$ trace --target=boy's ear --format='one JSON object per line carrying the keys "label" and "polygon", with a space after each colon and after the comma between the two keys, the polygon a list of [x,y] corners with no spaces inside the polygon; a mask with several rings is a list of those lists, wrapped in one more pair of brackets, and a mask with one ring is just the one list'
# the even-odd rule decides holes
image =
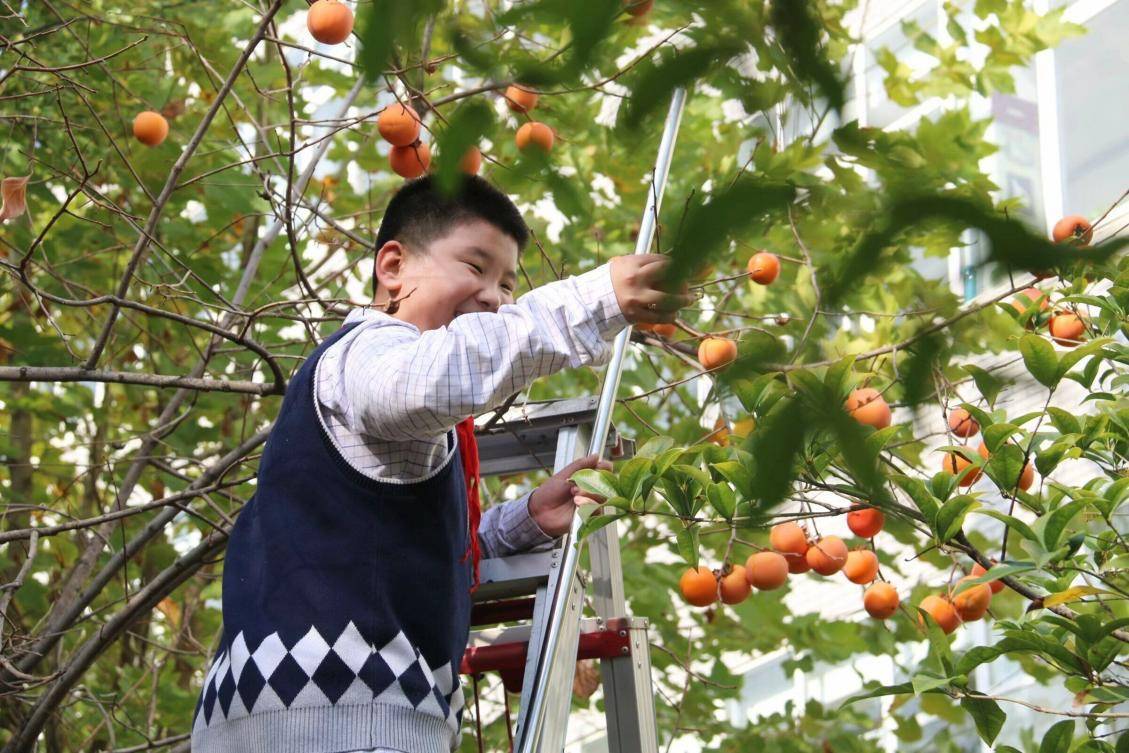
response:
{"label": "boy's ear", "polygon": [[396,297],[402,284],[402,277],[406,251],[400,242],[393,240],[387,242],[377,251],[374,264],[374,276],[379,285],[388,291],[391,297]]}

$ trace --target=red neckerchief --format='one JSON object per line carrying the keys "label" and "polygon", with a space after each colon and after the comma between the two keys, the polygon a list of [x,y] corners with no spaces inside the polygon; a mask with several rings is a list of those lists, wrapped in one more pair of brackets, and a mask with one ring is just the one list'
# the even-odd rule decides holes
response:
{"label": "red neckerchief", "polygon": [[473,583],[470,590],[473,594],[479,583],[479,571],[480,551],[477,532],[481,515],[480,501],[478,492],[479,478],[479,466],[478,451],[474,433],[474,417],[470,416],[456,425],[456,430],[467,490],[467,496],[470,543],[461,561],[465,562],[468,556],[473,556]]}

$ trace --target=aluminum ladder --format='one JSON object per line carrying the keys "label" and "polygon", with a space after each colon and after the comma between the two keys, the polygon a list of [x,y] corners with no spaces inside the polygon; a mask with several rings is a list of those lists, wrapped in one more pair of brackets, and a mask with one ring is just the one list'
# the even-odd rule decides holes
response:
{"label": "aluminum ladder", "polygon": [[[514,753],[559,753],[565,745],[576,658],[601,658],[609,753],[657,753],[658,745],[651,680],[647,620],[626,615],[617,521],[579,541],[578,529],[591,512],[590,505],[575,514],[570,530],[545,550],[482,561],[472,616],[472,631],[461,669],[472,674],[497,669],[511,688],[520,681],[520,701],[514,733]],[[631,327],[618,334],[599,396],[544,403],[530,403],[509,409],[495,425],[478,437],[481,475],[506,474],[547,467],[551,458],[553,473],[588,453],[625,459],[633,454],[633,445],[612,430],[611,419]],[[673,91],[634,253],[649,253],[686,97],[684,87]],[[595,618],[581,617],[586,585],[591,585]],[[589,548],[588,578],[578,570],[581,544]],[[482,627],[522,619],[524,624],[499,628]]]}

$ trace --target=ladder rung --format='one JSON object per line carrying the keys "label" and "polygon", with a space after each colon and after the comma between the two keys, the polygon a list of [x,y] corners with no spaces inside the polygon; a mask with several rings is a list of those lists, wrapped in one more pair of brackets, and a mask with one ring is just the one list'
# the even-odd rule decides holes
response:
{"label": "ladder rung", "polygon": [[506,622],[511,622],[532,618],[535,604],[535,598],[526,598],[478,603],[472,604],[471,615],[471,626],[494,625]]}
{"label": "ladder rung", "polygon": [[484,559],[480,561],[480,584],[472,596],[474,604],[511,598],[529,596],[535,594],[538,587],[547,583],[550,570],[559,565],[560,557],[559,548],[546,551],[527,552],[506,557]]}
{"label": "ladder rung", "polygon": [[[528,644],[528,626],[510,628],[500,632],[507,640],[486,645],[470,647],[465,651],[460,667],[461,674],[477,674],[489,671],[517,670],[525,667]],[[582,620],[582,631],[579,637],[577,659],[604,659],[630,655],[629,619],[625,618],[616,618],[603,623],[597,619]],[[524,631],[524,639],[515,639]]]}

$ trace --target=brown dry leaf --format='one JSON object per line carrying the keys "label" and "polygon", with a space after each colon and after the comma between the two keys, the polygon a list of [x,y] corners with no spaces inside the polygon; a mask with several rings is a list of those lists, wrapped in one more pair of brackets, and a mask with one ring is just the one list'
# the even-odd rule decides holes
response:
{"label": "brown dry leaf", "polygon": [[12,219],[26,213],[26,185],[31,175],[22,177],[8,177],[0,181],[0,196],[2,196],[2,206],[0,206],[0,221]]}
{"label": "brown dry leaf", "polygon": [[184,113],[186,109],[185,99],[179,99],[168,102],[160,109],[160,114],[169,120],[173,120]]}
{"label": "brown dry leaf", "polygon": [[590,698],[600,684],[601,674],[598,664],[595,660],[577,660],[575,670],[573,688],[574,695],[580,698]]}

